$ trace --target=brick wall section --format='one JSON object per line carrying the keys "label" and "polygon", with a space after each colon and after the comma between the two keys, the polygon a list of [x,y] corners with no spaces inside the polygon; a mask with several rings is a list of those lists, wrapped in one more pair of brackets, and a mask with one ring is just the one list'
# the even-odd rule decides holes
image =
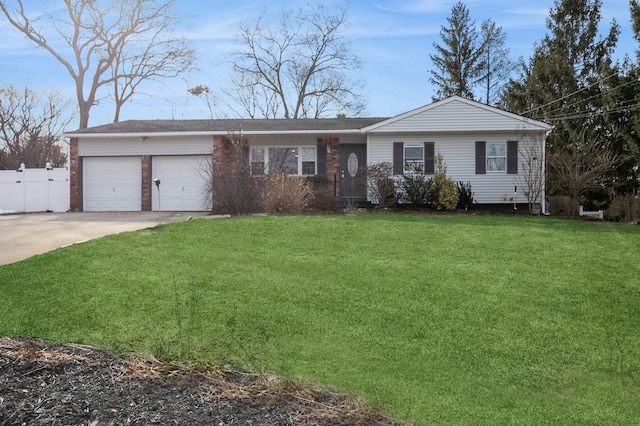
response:
{"label": "brick wall section", "polygon": [[70,141],[69,160],[70,174],[70,210],[76,212],[80,211],[81,206],[80,201],[81,190],[80,185],[80,171],[78,153],[78,138],[71,138]]}
{"label": "brick wall section", "polygon": [[225,145],[228,145],[228,141],[222,136],[217,135],[213,137],[213,163],[214,165],[218,164],[222,164],[225,159]]}
{"label": "brick wall section", "polygon": [[[231,141],[228,137],[220,136],[217,135],[213,137],[213,171],[214,181],[215,183],[217,173],[233,173],[233,167],[236,160],[237,151]],[[249,141],[246,139],[242,139],[242,160],[247,167],[249,166]],[[213,187],[213,209],[215,212],[217,196],[215,184]]]}
{"label": "brick wall section", "polygon": [[142,174],[141,179],[142,183],[141,194],[141,211],[152,211],[150,192],[152,185],[150,174],[151,164],[151,160],[149,155],[142,155]]}
{"label": "brick wall section", "polygon": [[330,146],[330,152],[327,153],[327,177],[332,183],[335,178],[336,187],[336,196],[339,197],[340,195],[340,163],[339,165],[340,157],[339,138],[326,138],[325,140],[328,146]]}

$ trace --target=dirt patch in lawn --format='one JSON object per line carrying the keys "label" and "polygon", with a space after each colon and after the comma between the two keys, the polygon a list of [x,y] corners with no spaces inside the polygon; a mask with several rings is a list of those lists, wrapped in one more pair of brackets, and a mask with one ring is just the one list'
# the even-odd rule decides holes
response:
{"label": "dirt patch in lawn", "polygon": [[173,365],[149,359],[120,358],[95,348],[78,345],[62,345],[31,338],[1,338],[0,343],[0,425],[112,425],[117,424],[146,425],[150,424],[273,425],[401,425],[353,399],[311,386],[275,378],[222,370],[207,371]]}

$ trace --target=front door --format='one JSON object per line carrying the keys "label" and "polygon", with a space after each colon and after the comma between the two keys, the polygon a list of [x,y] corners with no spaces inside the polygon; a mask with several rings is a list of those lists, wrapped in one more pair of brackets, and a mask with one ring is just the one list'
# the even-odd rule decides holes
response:
{"label": "front door", "polygon": [[359,201],[366,201],[366,145],[362,144],[352,145],[340,145],[340,197],[342,200]]}

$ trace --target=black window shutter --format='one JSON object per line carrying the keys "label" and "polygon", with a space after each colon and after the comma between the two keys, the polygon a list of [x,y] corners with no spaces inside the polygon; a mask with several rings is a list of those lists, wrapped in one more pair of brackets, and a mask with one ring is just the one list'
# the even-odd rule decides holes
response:
{"label": "black window shutter", "polygon": [[319,138],[317,140],[317,175],[322,176],[326,176],[327,172],[327,144],[323,143],[323,139]]}
{"label": "black window shutter", "polygon": [[250,148],[248,144],[242,146],[242,159],[243,163],[248,164],[249,164],[250,158]]}
{"label": "black window shutter", "polygon": [[518,174],[518,141],[507,141],[507,174]]}
{"label": "black window shutter", "polygon": [[402,175],[404,168],[404,142],[393,142],[393,175]]}
{"label": "black window shutter", "polygon": [[435,151],[434,142],[424,142],[424,174],[434,174],[435,170]]}
{"label": "black window shutter", "polygon": [[476,169],[476,174],[486,174],[486,142],[482,141],[477,141],[475,144]]}

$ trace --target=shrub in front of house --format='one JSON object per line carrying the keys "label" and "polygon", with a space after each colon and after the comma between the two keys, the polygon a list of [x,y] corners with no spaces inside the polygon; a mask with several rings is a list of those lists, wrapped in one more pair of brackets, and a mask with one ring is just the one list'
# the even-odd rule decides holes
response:
{"label": "shrub in front of house", "polygon": [[438,210],[446,209],[449,210],[456,208],[458,202],[459,196],[456,186],[456,182],[447,176],[446,171],[446,165],[442,156],[438,153],[436,160],[434,177],[432,178],[429,190],[429,200],[431,201],[432,207]]}
{"label": "shrub in front of house", "polygon": [[406,168],[407,172],[402,177],[401,185],[405,198],[416,207],[421,207],[429,204],[429,190],[432,185],[432,179],[425,174],[423,166],[417,163],[415,164],[407,164]]}
{"label": "shrub in front of house", "polygon": [[262,210],[261,203],[262,181],[251,176],[248,169],[238,162],[233,161],[228,163],[214,164],[211,170],[207,192],[212,196],[213,202],[212,212],[220,214],[243,215],[256,213]]}
{"label": "shrub in front of house", "polygon": [[471,187],[471,183],[469,182],[458,181],[457,184],[458,199],[457,206],[458,209],[463,209],[466,211],[472,208],[475,203],[474,198],[474,194]]}
{"label": "shrub in front of house", "polygon": [[640,198],[634,194],[619,194],[614,196],[608,207],[604,212],[604,219],[621,222],[633,222],[640,223]]}
{"label": "shrub in front of house", "polygon": [[270,213],[300,213],[308,208],[313,198],[313,190],[311,186],[304,177],[284,174],[272,174],[266,180],[262,201],[262,205],[265,212]]}
{"label": "shrub in front of house", "polygon": [[381,209],[387,208],[393,206],[397,202],[398,196],[398,190],[396,182],[393,177],[393,167],[391,163],[387,162],[380,162],[368,166],[366,174],[367,178],[367,189],[369,197],[372,203],[376,205],[376,208]]}
{"label": "shrub in front of house", "polygon": [[334,184],[332,180],[325,176],[320,176],[317,175],[313,176],[307,176],[305,179],[310,186],[313,192],[313,197],[310,202],[308,208],[313,211],[324,211],[329,212],[336,211],[338,203],[334,190]]}

